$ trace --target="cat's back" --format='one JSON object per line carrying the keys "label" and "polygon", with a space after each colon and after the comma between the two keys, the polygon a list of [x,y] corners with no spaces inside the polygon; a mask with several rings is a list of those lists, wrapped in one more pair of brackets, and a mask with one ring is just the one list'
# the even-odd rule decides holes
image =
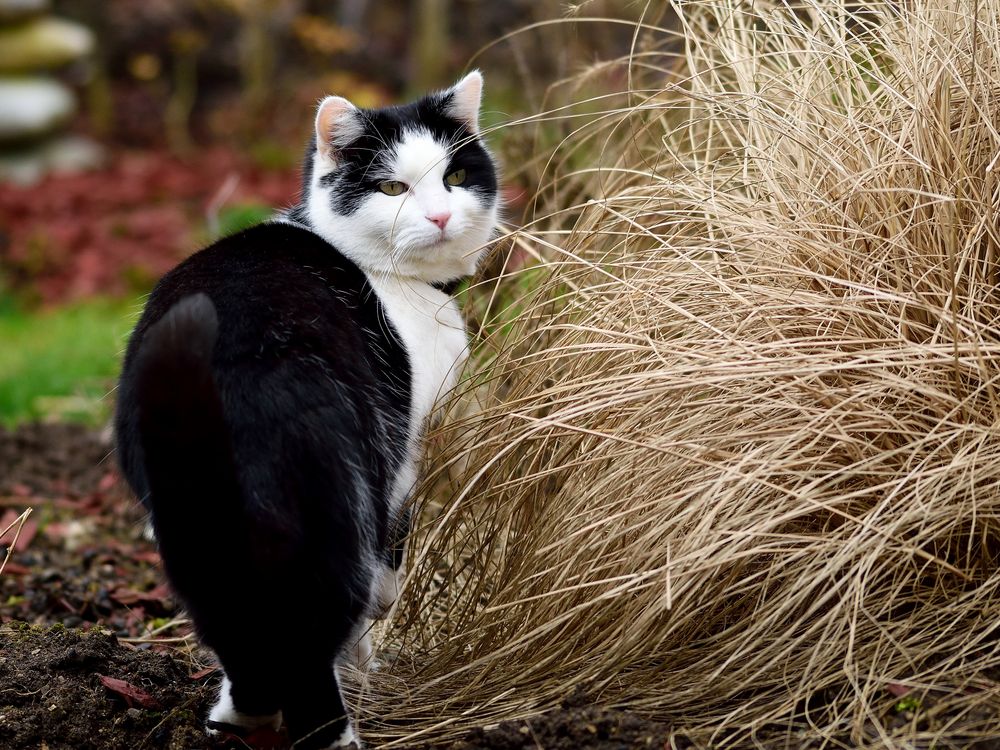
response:
{"label": "cat's back", "polygon": [[246,465],[270,461],[274,440],[328,440],[330,428],[342,431],[355,424],[364,432],[375,432],[383,422],[391,433],[402,432],[410,407],[410,363],[365,274],[330,244],[307,229],[288,224],[270,222],[223,239],[189,257],[161,279],[152,292],[141,317],[130,338],[119,385],[116,427],[121,462],[141,498],[145,493],[145,473],[137,441],[138,430],[135,382],[138,357],[147,331],[181,300],[200,293],[207,295],[217,312],[218,332],[211,365],[238,456]]}
{"label": "cat's back", "polygon": [[270,223],[259,225],[220,240],[192,255],[163,277],[154,289],[130,342],[130,351],[141,343],[143,333],[183,297],[200,292],[208,295],[218,311],[224,347],[232,349],[250,346],[269,348],[269,336],[277,345],[295,329],[305,338],[346,332],[378,316],[377,304],[364,274],[334,247],[307,229],[285,223]]}
{"label": "cat's back", "polygon": [[200,293],[207,295],[217,311],[219,332],[212,361],[219,387],[225,392],[267,386],[259,379],[272,377],[290,386],[295,375],[310,381],[318,377],[351,386],[408,391],[409,359],[365,274],[333,246],[309,230],[296,225],[278,222],[259,225],[221,240],[190,256],[161,279],[151,294],[144,311],[131,336],[124,361],[124,386],[146,331],[183,298]]}

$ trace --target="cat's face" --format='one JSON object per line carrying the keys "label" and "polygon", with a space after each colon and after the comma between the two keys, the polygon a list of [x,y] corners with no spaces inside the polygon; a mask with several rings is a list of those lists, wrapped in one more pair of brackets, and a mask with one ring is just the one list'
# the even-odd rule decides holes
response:
{"label": "cat's face", "polygon": [[447,91],[432,94],[408,105],[371,110],[358,109],[341,97],[328,97],[319,107],[316,124],[316,148],[307,182],[306,210],[311,227],[366,271],[395,273],[431,282],[445,282],[471,274],[495,227],[498,207],[496,169],[479,136],[478,120],[483,77],[475,71]]}

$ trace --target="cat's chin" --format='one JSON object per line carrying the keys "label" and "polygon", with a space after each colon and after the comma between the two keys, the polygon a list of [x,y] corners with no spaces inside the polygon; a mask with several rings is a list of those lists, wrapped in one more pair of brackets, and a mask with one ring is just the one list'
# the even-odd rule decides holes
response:
{"label": "cat's chin", "polygon": [[348,221],[330,214],[324,202],[319,202],[308,217],[311,230],[333,245],[365,272],[386,276],[393,275],[417,279],[430,284],[446,283],[474,274],[491,238],[491,233],[478,229],[456,232],[453,236],[437,235],[429,237],[419,246],[402,249],[394,247],[375,237],[366,237]]}
{"label": "cat's chin", "polygon": [[[464,253],[451,242],[447,241],[428,248],[422,257],[411,258],[404,264],[400,264],[398,273],[414,277],[431,284],[447,282],[474,275],[485,250],[485,242],[481,245],[472,245],[472,251],[467,249]],[[463,248],[470,248],[466,243]]]}
{"label": "cat's chin", "polygon": [[[445,283],[473,275],[486,249],[489,236],[472,236],[463,234],[453,237],[437,237],[416,248],[411,247],[404,250],[388,250],[384,252],[371,252],[355,255],[353,259],[367,272],[382,275],[394,275],[416,279],[431,284]],[[372,264],[372,259],[387,258],[385,263]]]}

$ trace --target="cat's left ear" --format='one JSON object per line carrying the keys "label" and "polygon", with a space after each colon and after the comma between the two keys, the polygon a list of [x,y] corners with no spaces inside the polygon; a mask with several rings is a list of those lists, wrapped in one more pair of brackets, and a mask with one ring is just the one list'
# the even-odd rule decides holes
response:
{"label": "cat's left ear", "polygon": [[337,164],[339,151],[345,146],[362,134],[364,129],[359,110],[347,99],[337,96],[328,96],[320,104],[317,110],[315,125],[317,150],[321,157],[329,161],[333,167]]}
{"label": "cat's left ear", "polygon": [[446,113],[450,116],[465,124],[473,135],[479,135],[479,117],[483,84],[483,76],[478,70],[474,70],[463,78],[450,89],[446,91]]}

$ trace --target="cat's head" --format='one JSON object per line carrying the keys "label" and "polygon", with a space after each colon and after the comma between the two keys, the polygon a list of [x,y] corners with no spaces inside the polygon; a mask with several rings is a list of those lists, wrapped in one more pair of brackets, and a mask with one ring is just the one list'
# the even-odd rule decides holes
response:
{"label": "cat's head", "polygon": [[472,273],[484,248],[493,235],[498,209],[497,177],[494,162],[482,141],[478,125],[483,76],[474,71],[448,90],[432,94],[408,105],[362,110],[342,97],[327,97],[317,108],[315,146],[306,176],[304,208],[310,226],[366,271],[394,273],[433,283],[451,281]]}

